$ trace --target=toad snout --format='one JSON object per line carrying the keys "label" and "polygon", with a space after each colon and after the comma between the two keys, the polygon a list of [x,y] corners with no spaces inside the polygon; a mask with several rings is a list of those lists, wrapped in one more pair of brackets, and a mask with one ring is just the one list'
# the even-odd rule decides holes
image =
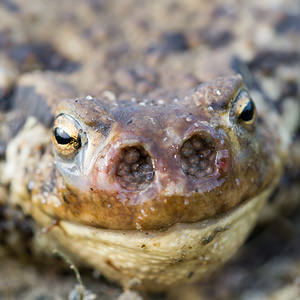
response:
{"label": "toad snout", "polygon": [[128,137],[128,133],[121,134],[110,146],[110,150],[107,151],[107,157],[100,155],[97,163],[98,177],[98,181],[103,181],[102,167],[98,166],[106,163],[109,181],[113,183],[119,193],[136,192],[141,192],[154,187],[158,194],[163,193],[168,185],[164,180],[168,176],[169,185],[171,182],[177,185],[177,191],[181,190],[183,192],[187,189],[191,191],[193,187],[196,191],[201,190],[201,182],[205,182],[225,176],[229,169],[230,163],[230,154],[228,149],[226,149],[224,139],[220,140],[212,130],[197,127],[196,129],[187,130],[187,134],[173,136],[173,140],[163,132],[161,139],[155,138],[158,134],[153,135],[152,139],[145,139],[145,136],[137,139],[138,134]]}

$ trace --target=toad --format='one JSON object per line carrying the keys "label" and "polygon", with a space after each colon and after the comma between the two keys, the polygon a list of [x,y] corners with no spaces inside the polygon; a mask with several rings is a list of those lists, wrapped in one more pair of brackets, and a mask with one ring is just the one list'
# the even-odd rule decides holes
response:
{"label": "toad", "polygon": [[[128,50],[132,22],[116,31],[112,24],[103,34],[111,43],[102,44],[98,17],[103,11],[89,3],[83,5],[86,9],[84,17],[79,13],[81,8],[75,8],[73,13],[77,23],[64,16],[57,17],[51,4],[48,12],[62,27],[58,35],[45,31],[54,19],[44,19],[39,32],[32,24],[26,41],[21,45],[6,33],[9,42],[4,45],[5,70],[15,70],[15,79],[4,81],[3,99],[9,99],[1,128],[2,143],[5,149],[1,178],[7,204],[19,206],[34,219],[38,228],[43,228],[48,238],[77,260],[98,270],[107,277],[126,287],[154,291],[162,291],[179,284],[190,283],[205,277],[229,259],[242,244],[255,224],[263,207],[277,185],[287,161],[293,134],[298,126],[298,118],[283,112],[297,111],[299,105],[294,100],[287,109],[278,109],[257,82],[248,72],[262,72],[258,55],[247,65],[235,56],[229,34],[221,44],[214,44],[208,30],[199,37],[208,39],[205,47],[197,40],[199,53],[194,50],[195,37],[176,33],[161,34],[159,42],[145,48],[143,42]],[[140,25],[138,9],[134,25],[141,30],[148,30],[146,25]],[[297,54],[289,51],[290,57],[285,57],[298,63]],[[115,14],[114,7],[107,4],[106,11]],[[223,26],[221,22],[215,25],[216,33]],[[289,92],[281,100],[292,98]],[[151,36],[155,40],[155,33],[150,30]],[[225,14],[225,20],[231,16]],[[267,79],[263,83],[268,87]],[[265,57],[266,62],[271,54]]]}

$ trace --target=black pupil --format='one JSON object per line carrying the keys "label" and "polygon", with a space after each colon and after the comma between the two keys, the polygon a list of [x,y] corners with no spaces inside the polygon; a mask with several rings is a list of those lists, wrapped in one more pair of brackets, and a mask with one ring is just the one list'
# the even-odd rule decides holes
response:
{"label": "black pupil", "polygon": [[254,113],[254,108],[255,110],[254,103],[251,101],[250,100],[244,108],[242,112],[239,117],[241,119],[244,121],[248,121],[252,120]]}
{"label": "black pupil", "polygon": [[62,129],[58,127],[57,126],[54,130],[54,135],[58,144],[63,144],[63,145],[71,143],[73,140],[73,138],[67,133]]}

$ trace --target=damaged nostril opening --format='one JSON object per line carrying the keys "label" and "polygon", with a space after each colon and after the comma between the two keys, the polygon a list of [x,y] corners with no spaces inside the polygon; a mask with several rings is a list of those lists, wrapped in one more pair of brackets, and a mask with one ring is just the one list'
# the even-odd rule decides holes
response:
{"label": "damaged nostril opening", "polygon": [[146,187],[152,182],[154,177],[154,173],[152,161],[150,156],[145,149],[141,146],[130,146],[122,149],[119,160],[116,170],[116,176],[118,181],[121,186],[129,190],[140,190]]}
{"label": "damaged nostril opening", "polygon": [[182,146],[180,150],[181,165],[183,170],[185,174],[198,178],[212,174],[214,171],[215,160],[216,154],[215,148],[212,141],[207,137],[205,137],[199,134],[195,134],[185,141]]}

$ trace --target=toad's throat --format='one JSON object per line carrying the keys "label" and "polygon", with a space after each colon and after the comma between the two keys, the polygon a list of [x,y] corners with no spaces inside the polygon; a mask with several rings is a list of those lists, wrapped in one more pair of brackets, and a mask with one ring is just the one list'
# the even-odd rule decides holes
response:
{"label": "toad's throat", "polygon": [[[125,286],[131,279],[133,273],[138,282],[142,282],[145,288],[160,290],[179,282],[187,282],[190,272],[194,273],[193,280],[197,280],[212,271],[234,254],[235,250],[240,246],[255,223],[261,208],[273,189],[273,185],[254,197],[249,199],[231,211],[209,219],[187,224],[187,223],[175,224],[164,231],[158,230],[117,230],[98,228],[66,220],[62,220],[47,233],[54,235],[61,245],[70,252],[102,272],[111,279],[119,280],[121,275],[126,277],[122,279]],[[42,226],[48,227],[52,224],[54,219],[35,206],[32,213]],[[115,265],[106,264],[107,261],[111,262]],[[165,283],[164,278],[170,278]]]}

